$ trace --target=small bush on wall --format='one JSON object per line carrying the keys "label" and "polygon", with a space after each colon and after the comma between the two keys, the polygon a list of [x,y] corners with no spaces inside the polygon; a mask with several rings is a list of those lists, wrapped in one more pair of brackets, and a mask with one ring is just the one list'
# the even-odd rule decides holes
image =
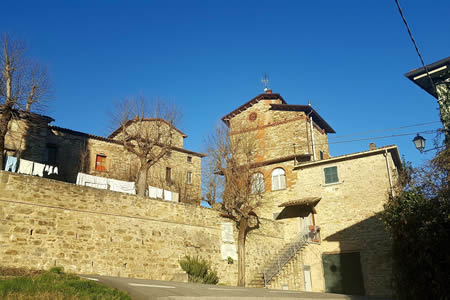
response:
{"label": "small bush on wall", "polygon": [[215,271],[211,270],[210,264],[205,260],[198,257],[185,256],[184,258],[179,261],[180,265],[183,270],[188,274],[188,278],[189,282],[211,284],[217,284],[219,280]]}

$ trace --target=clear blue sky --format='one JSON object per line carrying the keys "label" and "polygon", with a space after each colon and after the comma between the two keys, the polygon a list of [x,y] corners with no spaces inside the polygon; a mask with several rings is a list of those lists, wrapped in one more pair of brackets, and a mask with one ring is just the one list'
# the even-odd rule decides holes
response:
{"label": "clear blue sky", "polygon": [[[310,98],[312,105],[340,136],[439,120],[437,101],[404,77],[404,73],[421,66],[393,0],[351,1],[206,1],[8,1],[0,19],[0,31],[27,42],[30,55],[48,65],[54,89],[54,100],[48,112],[58,126],[98,135],[108,135],[108,113],[117,101],[127,96],[144,95],[149,98],[161,97],[177,103],[185,114],[179,128],[189,135],[184,146],[193,151],[204,151],[203,141],[221,117],[262,92],[261,76],[267,71],[270,81],[269,86],[290,104],[306,104]],[[431,1],[400,0],[426,63],[431,63],[450,55],[450,0]],[[416,165],[433,154],[420,155],[411,142],[413,136],[372,140],[379,145],[398,144],[401,153]],[[330,144],[331,154],[336,155],[366,150],[370,141]],[[350,137],[344,140],[377,136],[418,132],[438,128],[440,123],[431,125]],[[433,135],[423,135],[431,142]]]}

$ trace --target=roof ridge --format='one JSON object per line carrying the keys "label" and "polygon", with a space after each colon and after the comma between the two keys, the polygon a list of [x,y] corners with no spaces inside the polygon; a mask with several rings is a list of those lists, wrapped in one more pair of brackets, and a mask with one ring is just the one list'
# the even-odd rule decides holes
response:
{"label": "roof ridge", "polygon": [[259,102],[261,100],[270,100],[279,99],[285,104],[287,104],[285,100],[283,98],[279,93],[261,93],[237,108],[220,119],[226,124],[229,125],[229,117],[233,117],[237,114],[251,106],[255,103]]}
{"label": "roof ridge", "polygon": [[[168,125],[172,127],[184,137],[182,138],[186,138],[189,137],[175,126],[176,125],[171,124],[166,120],[162,118],[143,118],[140,120],[145,121],[162,121]],[[120,132],[121,128],[121,126],[118,127],[118,128],[111,133],[108,137],[109,138],[113,138]],[[136,119],[130,119],[128,120],[127,120],[124,126],[127,126],[132,122],[136,121]]]}

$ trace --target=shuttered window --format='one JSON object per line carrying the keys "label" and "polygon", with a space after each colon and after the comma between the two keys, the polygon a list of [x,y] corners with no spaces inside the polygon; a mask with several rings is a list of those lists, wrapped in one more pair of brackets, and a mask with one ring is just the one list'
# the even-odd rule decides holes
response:
{"label": "shuttered window", "polygon": [[337,168],[336,166],[332,166],[334,167],[330,167],[324,168],[325,184],[334,183],[340,182],[339,181],[339,180]]}
{"label": "shuttered window", "polygon": [[189,171],[187,173],[187,184],[192,184],[192,173],[193,172]]}
{"label": "shuttered window", "polygon": [[167,183],[171,183],[171,169],[170,167],[166,167],[166,178],[165,178]]}
{"label": "shuttered window", "polygon": [[106,171],[106,156],[104,155],[97,155],[96,158],[96,163],[95,170],[98,171]]}

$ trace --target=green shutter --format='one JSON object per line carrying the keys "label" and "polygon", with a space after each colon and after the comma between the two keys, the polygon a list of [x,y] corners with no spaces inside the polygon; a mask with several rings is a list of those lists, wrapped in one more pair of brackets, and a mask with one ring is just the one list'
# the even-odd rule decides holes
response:
{"label": "green shutter", "polygon": [[325,184],[334,183],[339,182],[339,180],[336,166],[332,167],[324,168],[325,182]]}

